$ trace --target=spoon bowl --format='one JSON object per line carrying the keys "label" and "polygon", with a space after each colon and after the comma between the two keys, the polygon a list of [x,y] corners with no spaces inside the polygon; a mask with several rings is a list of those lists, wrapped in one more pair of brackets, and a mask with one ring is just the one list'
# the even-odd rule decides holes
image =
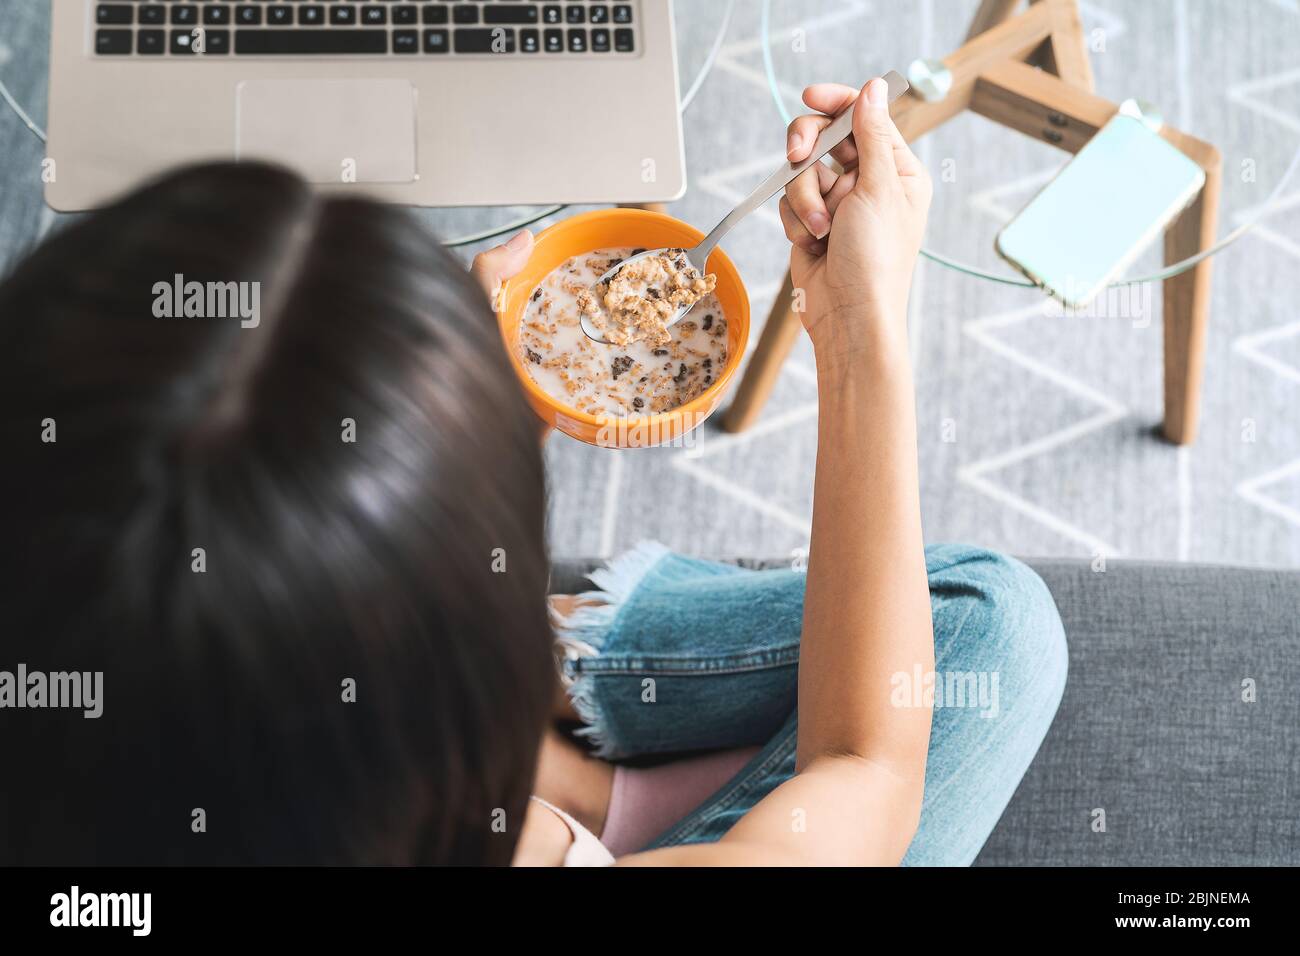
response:
{"label": "spoon bowl", "polygon": [[[599,296],[598,290],[607,285],[624,267],[638,260],[663,254],[673,254],[684,252],[689,263],[701,276],[706,273],[705,265],[718,240],[711,242],[707,239],[691,248],[671,247],[644,250],[629,256],[616,264],[599,277],[593,285],[592,290]],[[591,339],[602,344],[611,344],[604,337],[602,331],[595,326],[591,316],[581,312],[580,321],[583,332]],[[694,303],[679,308],[666,326],[670,327],[678,322],[699,303]]]}

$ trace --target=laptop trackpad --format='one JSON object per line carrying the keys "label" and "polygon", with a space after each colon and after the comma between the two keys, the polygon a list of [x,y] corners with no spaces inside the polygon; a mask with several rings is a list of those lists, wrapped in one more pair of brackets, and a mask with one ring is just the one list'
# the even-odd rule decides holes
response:
{"label": "laptop trackpad", "polygon": [[415,87],[405,79],[265,79],[243,81],[237,89],[236,158],[240,160],[267,160],[287,165],[313,183],[407,183],[417,179],[416,132],[417,120]]}

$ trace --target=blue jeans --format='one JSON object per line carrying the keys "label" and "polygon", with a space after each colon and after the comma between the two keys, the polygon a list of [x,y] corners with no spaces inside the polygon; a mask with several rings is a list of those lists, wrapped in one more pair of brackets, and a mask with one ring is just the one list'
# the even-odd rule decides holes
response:
{"label": "blue jeans", "polygon": [[[633,622],[618,622],[596,652],[567,660],[565,671],[577,684],[579,709],[590,722],[603,754],[614,759],[761,744],[761,751],[713,796],[649,845],[655,847],[716,841],[763,797],[794,774],[797,719],[795,703],[804,575],[794,570],[747,572],[672,555],[657,583],[663,615],[642,609]],[[1067,672],[1066,640],[1052,596],[1036,574],[1019,562],[988,550],[944,544],[926,549],[935,641],[934,707],[923,806],[918,829],[903,865],[970,865],[996,824],[1046,734],[1061,699]],[[923,675],[899,675],[893,687],[900,703],[915,702],[927,686]]]}

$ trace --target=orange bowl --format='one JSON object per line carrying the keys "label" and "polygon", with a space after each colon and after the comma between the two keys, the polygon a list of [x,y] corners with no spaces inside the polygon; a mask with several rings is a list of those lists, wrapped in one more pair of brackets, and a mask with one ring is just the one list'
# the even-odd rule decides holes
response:
{"label": "orange bowl", "polygon": [[534,250],[525,269],[506,284],[503,303],[498,312],[499,327],[512,363],[530,404],[544,423],[586,443],[607,447],[648,447],[677,441],[703,422],[717,408],[742,359],[748,339],[750,321],[748,297],[735,264],[719,249],[715,249],[707,261],[707,272],[717,276],[716,292],[727,327],[727,360],[722,371],[704,392],[688,403],[665,412],[637,417],[594,416],[566,405],[543,390],[528,373],[519,354],[518,331],[532,292],[554,269],[573,256],[611,247],[692,247],[705,237],[699,230],[668,215],[639,209],[611,208],[579,214],[548,227],[537,236]]}

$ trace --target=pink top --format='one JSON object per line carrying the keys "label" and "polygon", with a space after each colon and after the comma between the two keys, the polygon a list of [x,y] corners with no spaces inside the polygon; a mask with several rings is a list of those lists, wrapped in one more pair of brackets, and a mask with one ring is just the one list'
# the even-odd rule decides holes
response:
{"label": "pink top", "polygon": [[613,865],[615,861],[613,856],[600,840],[570,815],[556,806],[541,798],[534,795],[530,798],[556,815],[569,828],[572,838],[572,842],[567,850],[562,862],[562,867],[601,867]]}
{"label": "pink top", "polygon": [[620,765],[615,768],[609,806],[600,840],[615,857],[637,851],[694,810],[738,772],[760,749],[749,747],[676,760],[651,768],[633,768]]}

